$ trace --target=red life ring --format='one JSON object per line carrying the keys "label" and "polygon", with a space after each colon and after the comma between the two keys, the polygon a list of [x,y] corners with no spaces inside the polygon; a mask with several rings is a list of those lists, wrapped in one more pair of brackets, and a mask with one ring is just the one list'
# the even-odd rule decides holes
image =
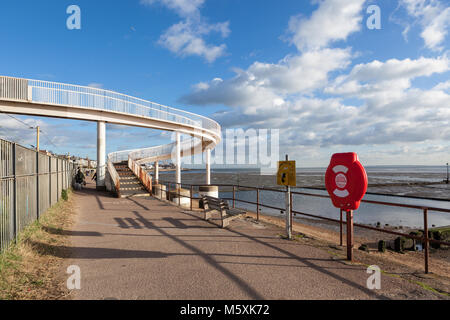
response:
{"label": "red life ring", "polygon": [[359,161],[356,153],[339,153],[333,155],[331,159],[330,164],[326,172],[325,181],[326,188],[332,200],[334,206],[343,210],[356,210],[360,207],[360,202],[363,198],[367,190],[368,180],[365,169]]}

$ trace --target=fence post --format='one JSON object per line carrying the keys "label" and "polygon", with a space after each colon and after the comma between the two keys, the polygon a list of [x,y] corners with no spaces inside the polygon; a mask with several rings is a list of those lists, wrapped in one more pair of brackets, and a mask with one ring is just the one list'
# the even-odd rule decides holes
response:
{"label": "fence post", "polygon": [[59,200],[59,195],[60,197],[59,192],[59,160],[60,159],[56,158],[56,192],[57,198],[56,196],[57,203]]}
{"label": "fence post", "polygon": [[427,275],[429,272],[429,246],[428,227],[428,209],[424,209],[423,211],[424,223],[424,244],[425,272]]}
{"label": "fence post", "polygon": [[178,206],[181,206],[181,197],[180,199],[181,193],[181,184],[177,184],[178,201]]}
{"label": "fence post", "polygon": [[52,160],[50,156],[48,156],[49,166],[49,175],[48,173],[49,179],[49,209],[52,205],[51,201],[52,187],[52,168],[51,164]]}
{"label": "fence post", "polygon": [[292,235],[293,229],[293,213],[292,215],[293,207],[293,195],[290,191],[290,210],[289,214],[290,218],[290,231]]}
{"label": "fence post", "polygon": [[286,222],[286,231],[287,237],[290,241],[292,238],[291,219],[290,214],[291,216],[291,195],[290,186],[286,186],[285,202]]}
{"label": "fence post", "polygon": [[167,191],[168,189],[166,196],[166,201],[167,199],[170,203],[171,197],[171,196],[170,181],[169,183],[168,181],[167,186]]}
{"label": "fence post", "polygon": [[340,246],[343,246],[343,211],[341,208],[340,213]]}
{"label": "fence post", "polygon": [[36,151],[36,200],[37,214],[37,218],[39,221],[40,214],[39,195],[40,197],[39,182],[39,151]]}
{"label": "fence post", "polygon": [[233,208],[235,208],[235,187],[233,184]]}
{"label": "fence post", "polygon": [[13,219],[13,233],[14,237],[13,238],[15,242],[16,238],[16,237],[18,233],[17,230],[17,188],[16,167],[16,143],[13,143],[12,148],[13,168]]}
{"label": "fence post", "polygon": [[257,221],[259,221],[259,188],[257,188]]}
{"label": "fence post", "polygon": [[193,211],[193,185],[191,185],[190,190],[190,211]]}
{"label": "fence post", "polygon": [[347,213],[346,217],[347,223],[347,258],[349,261],[353,261],[353,210],[348,210]]}

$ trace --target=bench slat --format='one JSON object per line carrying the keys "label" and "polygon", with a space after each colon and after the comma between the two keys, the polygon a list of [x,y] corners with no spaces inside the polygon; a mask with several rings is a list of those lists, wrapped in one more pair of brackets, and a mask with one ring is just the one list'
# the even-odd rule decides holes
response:
{"label": "bench slat", "polygon": [[[202,196],[202,200],[205,206],[205,220],[209,219],[210,215],[206,211],[216,210],[221,213],[222,224],[222,228],[228,226],[229,222],[233,219],[239,215],[247,213],[246,211],[241,209],[229,208],[227,201],[218,198],[207,196]],[[206,205],[207,207],[209,209],[206,209]],[[222,213],[225,211],[225,214]]]}

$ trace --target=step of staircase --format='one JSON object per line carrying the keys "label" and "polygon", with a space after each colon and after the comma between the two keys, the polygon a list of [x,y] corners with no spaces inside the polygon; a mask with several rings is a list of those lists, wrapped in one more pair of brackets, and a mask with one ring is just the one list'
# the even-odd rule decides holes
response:
{"label": "step of staircase", "polygon": [[143,189],[142,184],[138,183],[133,183],[135,184],[121,184],[120,186],[120,190],[136,190]]}
{"label": "step of staircase", "polygon": [[113,164],[119,176],[120,186],[120,192],[121,198],[136,197],[147,197],[151,195],[144,187],[139,180],[132,171],[128,168],[128,164],[126,162],[118,164]]}
{"label": "step of staircase", "polygon": [[147,191],[143,189],[137,190],[123,190],[122,187],[120,192],[121,198],[136,197],[148,197],[151,195]]}
{"label": "step of staircase", "polygon": [[124,180],[120,180],[120,184],[125,186],[128,185],[140,184],[140,181],[137,179],[122,179]]}

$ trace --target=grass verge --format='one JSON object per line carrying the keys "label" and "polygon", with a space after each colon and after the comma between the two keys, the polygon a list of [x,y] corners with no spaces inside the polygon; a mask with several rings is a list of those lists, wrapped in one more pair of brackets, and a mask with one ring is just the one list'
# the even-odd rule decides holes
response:
{"label": "grass verge", "polygon": [[63,232],[72,224],[74,203],[69,190],[67,200],[62,199],[32,224],[23,230],[18,236],[17,241],[6,250],[0,254],[0,300],[25,300],[64,299],[70,294],[64,285],[64,276],[61,272],[61,266],[63,259],[70,256],[67,248],[68,240],[67,232]]}

